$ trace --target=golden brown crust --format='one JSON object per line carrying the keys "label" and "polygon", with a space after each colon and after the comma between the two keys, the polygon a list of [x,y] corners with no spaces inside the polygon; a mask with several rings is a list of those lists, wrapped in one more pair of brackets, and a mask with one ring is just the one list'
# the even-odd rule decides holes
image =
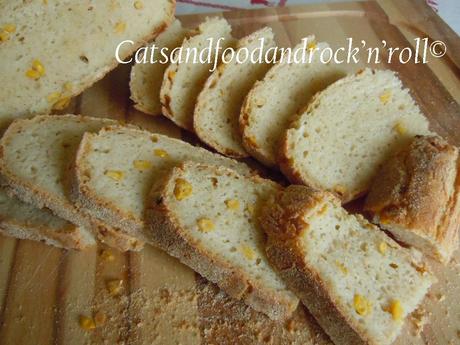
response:
{"label": "golden brown crust", "polygon": [[[173,183],[175,175],[179,172],[181,168],[174,168],[165,178],[163,182],[158,184],[158,189],[152,192],[151,202],[146,213],[150,239],[155,244],[193,269],[209,280],[215,283],[231,297],[242,300],[256,310],[265,314],[274,320],[285,319],[290,316],[297,306],[298,300],[293,296],[281,300],[278,295],[253,281],[242,271],[230,266],[217,255],[213,255],[207,250],[186,235],[181,227],[179,222],[171,212],[165,200],[167,191],[172,188],[168,183]],[[260,179],[258,176],[253,179]]]}
{"label": "golden brown crust", "polygon": [[[426,253],[440,258],[446,254],[449,258],[451,253],[457,244],[457,235],[458,220],[460,216],[459,203],[459,189],[457,160],[458,156],[458,149],[450,145],[440,137],[430,136],[417,136],[407,148],[397,153],[386,163],[377,176],[366,201],[365,210],[369,212],[390,232],[394,226],[431,241],[440,253]],[[413,243],[406,244],[417,246]]]}

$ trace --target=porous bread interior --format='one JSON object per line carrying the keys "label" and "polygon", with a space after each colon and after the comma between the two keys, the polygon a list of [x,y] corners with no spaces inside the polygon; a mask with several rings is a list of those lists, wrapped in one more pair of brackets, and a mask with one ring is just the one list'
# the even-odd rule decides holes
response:
{"label": "porous bread interior", "polygon": [[[305,255],[305,263],[319,274],[322,285],[327,286],[327,292],[342,313],[351,321],[354,328],[369,338],[374,339],[376,344],[391,344],[400,332],[405,317],[414,310],[424,297],[433,281],[431,277],[417,271],[411,258],[405,250],[378,229],[359,216],[350,215],[336,203],[326,200],[305,215],[304,220],[308,225],[299,242]],[[370,314],[362,316],[356,312],[354,301],[355,295],[361,295],[372,304]],[[391,313],[385,310],[395,299],[401,303],[403,310],[400,320],[394,320]],[[383,254],[380,249],[381,243],[386,243],[386,249]]]}
{"label": "porous bread interior", "polygon": [[[345,195],[346,202],[367,190],[376,171],[389,154],[407,144],[417,134],[429,134],[428,123],[411,97],[408,90],[403,88],[400,81],[392,71],[375,71],[367,69],[360,73],[347,77],[336,82],[317,95],[306,111],[294,124],[292,129],[288,130],[285,145],[287,163],[303,181],[316,187],[333,191]],[[389,95],[388,101],[385,96]]]}

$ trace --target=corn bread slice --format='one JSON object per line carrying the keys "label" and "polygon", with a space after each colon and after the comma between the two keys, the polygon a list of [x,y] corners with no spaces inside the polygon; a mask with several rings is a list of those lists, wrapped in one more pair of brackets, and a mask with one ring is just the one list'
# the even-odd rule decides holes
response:
{"label": "corn bread slice", "polygon": [[154,63],[149,62],[150,54],[146,54],[147,62],[137,63],[132,67],[130,77],[130,98],[133,100],[135,108],[145,113],[152,115],[161,115],[160,90],[163,78],[164,72],[168,65],[167,63],[160,63],[162,58],[160,50],[167,47],[169,52],[176,47],[180,46],[185,37],[187,30],[183,28],[180,21],[176,19],[165,31],[158,35],[153,44],[148,47],[155,46],[156,50],[153,56],[159,62]]}
{"label": "corn bread slice", "polygon": [[281,188],[274,182],[257,177],[246,177],[226,168],[188,162],[173,169],[162,182],[153,189],[147,210],[148,234],[155,244],[193,269],[209,280],[215,283],[233,298],[240,299],[256,310],[264,313],[273,319],[283,319],[289,316],[296,308],[298,301],[294,295],[286,289],[285,285],[268,263],[264,250],[264,234],[258,223],[256,216],[262,203],[268,196]]}
{"label": "corn bread slice", "polygon": [[[201,89],[207,78],[211,73],[216,55],[215,49],[220,38],[220,47],[224,49],[234,43],[231,33],[231,27],[224,18],[213,17],[215,18],[208,18],[190,33],[190,37],[184,40],[181,47],[182,51],[178,51],[174,56],[174,59],[166,69],[163,77],[163,81],[160,92],[160,99],[162,106],[163,115],[169,118],[176,124],[181,127],[191,131],[193,130],[193,112],[197,97]],[[199,54],[210,46],[210,39],[212,39],[211,52],[209,53],[210,61],[202,61],[208,57],[205,53],[201,62],[199,59]],[[187,50],[190,52],[188,61],[186,62]],[[217,54],[218,61],[220,60],[221,50]],[[195,56],[196,58],[196,63],[192,63]],[[178,61],[180,56],[182,56],[182,61]]]}
{"label": "corn bread slice", "polygon": [[[79,226],[95,232],[96,236],[102,241],[121,250],[132,249],[139,249],[143,246],[137,239],[119,237],[124,235],[114,229],[106,229],[75,206],[69,199],[70,179],[78,146],[84,133],[98,130],[104,126],[116,124],[114,120],[73,115],[53,116],[49,114],[28,119],[15,120],[8,128],[0,142],[0,174],[5,182],[18,198],[39,208],[46,207],[58,216]],[[127,242],[120,246],[120,241]]]}
{"label": "corn bread slice", "polygon": [[340,204],[340,200],[329,192],[319,191],[306,186],[290,185],[286,190],[273,195],[262,209],[260,215],[260,222],[268,237],[266,248],[268,258],[286,282],[310,311],[336,345],[390,345],[399,334],[405,319],[420,303],[435,279],[427,270],[412,257],[410,251],[401,247],[383,232],[359,215],[350,215]]}
{"label": "corn bread slice", "polygon": [[[240,158],[249,156],[242,144],[242,140],[238,122],[241,109],[245,97],[256,81],[261,79],[272,65],[267,63],[255,63],[250,60],[250,55],[260,47],[263,39],[262,52],[264,57],[269,49],[275,46],[274,35],[270,27],[265,27],[243,38],[237,42],[235,54],[229,53],[225,56],[225,60],[209,77],[198,97],[193,116],[193,124],[195,132],[201,140],[220,153],[231,157]],[[247,61],[243,60],[246,55]]]}
{"label": "corn bread slice", "polygon": [[70,98],[80,93],[117,66],[116,54],[118,45],[122,42],[131,40],[121,45],[118,54],[122,61],[164,29],[173,19],[175,7],[175,0],[125,1],[31,1],[12,0],[2,2],[2,9],[0,13],[0,28],[3,34],[0,44],[0,74],[3,80],[8,82],[8,87],[0,87],[0,129],[15,118],[32,114],[47,114],[53,109],[64,109]]}
{"label": "corn bread slice", "polygon": [[84,249],[96,244],[93,235],[84,228],[80,228],[56,216],[50,211],[46,209],[40,209],[21,201],[10,193],[4,188],[0,188],[0,233],[2,234],[20,239],[24,239],[38,241],[61,248],[72,249]]}
{"label": "corn bread slice", "polygon": [[72,190],[72,199],[95,218],[113,227],[119,227],[128,235],[141,239],[145,239],[144,230],[144,213],[149,193],[155,183],[174,166],[185,160],[194,160],[205,163],[227,166],[243,173],[251,174],[251,170],[246,165],[210,152],[204,149],[193,146],[180,140],[138,129],[119,126],[103,128],[99,133],[86,133],[79,148],[76,160],[75,177]]}
{"label": "corn bread slice", "polygon": [[239,123],[242,135],[242,142],[245,149],[255,158],[264,164],[271,167],[277,166],[277,161],[280,144],[283,135],[295,117],[296,113],[305,107],[314,95],[336,80],[344,76],[344,72],[340,70],[339,66],[333,63],[325,64],[320,61],[320,53],[330,45],[323,42],[316,43],[314,35],[304,38],[307,43],[301,42],[292,49],[291,59],[300,58],[302,50],[307,47],[305,54],[305,63],[290,61],[285,58],[272,67],[261,81],[256,82],[246,97],[239,118]]}
{"label": "corn bread slice", "polygon": [[373,177],[386,158],[394,151],[408,144],[416,134],[429,134],[428,122],[394,72],[387,70],[376,70],[366,69],[339,80],[317,94],[303,113],[294,122],[282,141],[280,166],[285,175],[294,183],[307,184],[317,188],[329,190],[340,196],[344,203],[354,199],[368,191]]}
{"label": "corn bread slice", "polygon": [[388,160],[377,174],[365,204],[365,210],[371,213],[374,222],[393,234],[397,240],[412,246],[442,262],[447,263],[458,246],[458,242],[460,222],[460,170],[458,166],[459,150],[440,137],[430,136],[417,136],[410,145],[397,153]]}

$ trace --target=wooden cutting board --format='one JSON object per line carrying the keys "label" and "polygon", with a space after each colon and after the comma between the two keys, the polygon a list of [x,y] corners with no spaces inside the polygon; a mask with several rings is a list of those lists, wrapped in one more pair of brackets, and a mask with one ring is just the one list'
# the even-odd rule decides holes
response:
{"label": "wooden cutting board", "polygon": [[[0,237],[0,344],[60,345],[95,344],[285,344],[328,344],[327,340],[303,308],[299,308],[292,320],[282,323],[271,322],[267,318],[228,298],[212,285],[167,255],[151,247],[139,253],[120,253],[113,250],[113,261],[103,259],[100,254],[102,247],[84,252],[64,251],[38,243]],[[356,43],[364,40],[371,46],[378,46],[383,38],[392,47],[412,47],[415,37],[428,37],[430,41],[441,40],[447,45],[447,53],[443,58],[433,59],[427,64],[379,64],[379,68],[390,68],[398,72],[429,119],[433,129],[460,147],[460,38],[420,0],[394,0],[390,1],[343,3],[220,13],[229,20],[234,29],[235,36],[240,37],[265,25],[273,27],[279,46],[294,46],[302,37],[314,33],[318,39],[330,42],[333,47],[344,46],[346,38],[352,37]],[[417,332],[416,320],[406,321],[406,328],[396,344],[424,344],[435,345],[460,344],[460,252],[448,267],[432,263],[439,281],[423,303],[427,322],[422,332]],[[88,115],[110,117],[135,123],[149,130],[194,141],[192,136],[183,132],[162,117],[150,117],[134,110],[129,100],[128,80],[130,66],[121,66],[73,101],[69,111]],[[107,322],[93,331],[82,330],[78,322],[80,315],[91,315],[98,311],[107,315]],[[110,296],[105,285],[109,279],[123,279],[123,293],[117,297]],[[192,27],[204,19],[204,14],[180,17],[186,26]],[[351,71],[366,66],[362,63],[343,67]]]}

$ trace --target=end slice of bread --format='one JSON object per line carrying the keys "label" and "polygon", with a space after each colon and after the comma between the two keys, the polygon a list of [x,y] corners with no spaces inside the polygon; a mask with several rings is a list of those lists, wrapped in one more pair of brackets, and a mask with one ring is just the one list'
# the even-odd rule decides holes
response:
{"label": "end slice of bread", "polygon": [[160,90],[164,73],[169,63],[159,63],[163,59],[160,50],[167,48],[169,54],[175,48],[181,45],[185,37],[187,30],[183,28],[180,21],[176,19],[165,31],[158,35],[153,44],[149,48],[155,47],[155,53],[151,56],[158,61],[155,63],[150,63],[150,54],[143,55],[146,60],[141,63],[137,63],[132,67],[130,77],[130,98],[133,100],[135,108],[145,113],[152,115],[161,115]]}
{"label": "end slice of bread", "polygon": [[460,222],[460,170],[458,164],[458,149],[439,137],[427,136],[417,136],[410,145],[397,153],[388,160],[377,174],[365,204],[365,210],[371,213],[374,221],[394,235],[397,240],[414,247],[426,254],[446,263],[450,260],[453,253],[458,247],[458,242]]}
{"label": "end slice of bread", "polygon": [[78,227],[56,216],[50,211],[46,209],[40,209],[21,201],[4,188],[0,188],[0,233],[20,239],[24,239],[38,241],[61,248],[70,249],[84,249],[96,244],[93,236],[90,232],[83,228]]}
{"label": "end slice of bread", "polygon": [[0,88],[0,129],[15,118],[36,114],[50,113],[52,109],[63,109],[71,97],[77,95],[101,78],[118,65],[116,58],[117,46],[120,60],[124,60],[139,48],[160,33],[174,18],[175,0],[156,0],[144,1],[139,5],[135,5],[133,1],[107,1],[90,3],[85,1],[26,1],[13,0],[2,3],[0,18],[1,25],[10,24],[10,30],[5,41],[1,43],[0,60],[9,63],[1,63],[0,74],[3,80],[8,81],[8,87]]}
{"label": "end slice of bread", "polygon": [[251,60],[251,54],[262,46],[262,56],[265,56],[268,50],[275,46],[274,36],[271,28],[265,27],[245,37],[238,41],[235,52],[227,54],[218,69],[213,72],[206,82],[198,97],[193,116],[193,124],[195,132],[201,140],[219,152],[227,156],[238,158],[249,156],[242,144],[242,140],[238,122],[241,108],[245,97],[256,81],[262,79],[271,65],[265,62],[255,63]]}
{"label": "end slice of bread", "polygon": [[[335,63],[323,64],[320,60],[320,53],[330,45],[323,42],[316,43],[314,36],[304,37],[305,42],[300,43],[292,49],[291,61],[287,60],[287,56],[270,69],[262,80],[256,82],[246,97],[239,118],[243,146],[251,155],[264,164],[271,167],[276,167],[280,143],[285,132],[295,117],[296,113],[304,108],[316,93],[345,75]],[[305,63],[295,62],[294,58],[300,59],[305,54]]]}
{"label": "end slice of bread", "polygon": [[335,344],[390,345],[400,333],[404,320],[420,303],[435,279],[424,266],[414,260],[409,251],[401,247],[383,232],[360,216],[350,215],[340,206],[340,200],[328,192],[320,191],[304,186],[291,185],[285,190],[271,197],[262,209],[259,220],[268,237],[266,249],[268,258],[289,286],[307,307]]}
{"label": "end slice of bread", "polygon": [[287,288],[268,263],[264,250],[264,234],[258,223],[256,216],[261,204],[268,196],[281,188],[274,182],[257,177],[245,177],[229,169],[193,163],[185,163],[180,167],[174,168],[161,184],[153,190],[147,213],[149,235],[156,244],[211,281],[215,283],[232,297],[243,301],[256,310],[264,313],[273,319],[283,319],[289,316],[296,308],[298,300]]}
{"label": "end slice of bread", "polygon": [[[205,22],[201,23],[195,31],[190,33],[190,37],[185,39],[180,48],[173,57],[175,61],[171,61],[170,65],[166,69],[163,77],[163,81],[160,92],[160,98],[163,114],[179,126],[191,131],[193,130],[193,112],[198,95],[208,77],[213,66],[216,55],[215,49],[220,38],[220,46],[223,49],[234,43],[231,33],[231,28],[227,21],[222,18],[215,17],[211,18],[206,18]],[[210,54],[209,52],[210,61],[203,61],[209,55],[205,53],[200,62],[200,53],[210,46],[210,40],[212,40]],[[217,56],[218,62],[220,59],[221,51],[219,51]],[[193,63],[194,58],[196,63]]]}
{"label": "end slice of bread", "polygon": [[102,221],[106,224],[119,228],[127,234],[134,237],[144,239],[144,213],[150,190],[154,184],[158,181],[173,167],[185,160],[193,160],[205,163],[227,166],[248,175],[253,173],[246,165],[176,139],[142,130],[120,126],[105,128],[98,133],[86,133],[79,148],[76,160],[76,177],[72,190],[72,199],[93,217]]}
{"label": "end slice of bread", "polygon": [[280,162],[281,169],[292,182],[305,184],[334,192],[345,202],[352,200],[368,191],[373,177],[385,160],[391,153],[408,144],[416,134],[429,134],[428,122],[394,72],[387,70],[376,70],[366,69],[336,82],[317,94],[304,112],[300,115],[287,132],[282,142]]}
{"label": "end slice of bread", "polygon": [[[116,124],[114,120],[73,115],[54,116],[50,115],[42,115],[30,119],[14,121],[9,127],[0,141],[0,172],[5,182],[18,197],[18,198],[39,208],[46,207],[58,216],[83,228],[101,230],[101,227],[95,227],[91,219],[73,204],[69,198],[70,181],[77,150],[84,133],[97,131],[105,126]],[[102,233],[95,233],[109,244],[117,243],[120,239],[109,240],[108,236],[117,234],[115,230],[108,230]],[[138,240],[132,238],[132,242],[138,244]]]}

